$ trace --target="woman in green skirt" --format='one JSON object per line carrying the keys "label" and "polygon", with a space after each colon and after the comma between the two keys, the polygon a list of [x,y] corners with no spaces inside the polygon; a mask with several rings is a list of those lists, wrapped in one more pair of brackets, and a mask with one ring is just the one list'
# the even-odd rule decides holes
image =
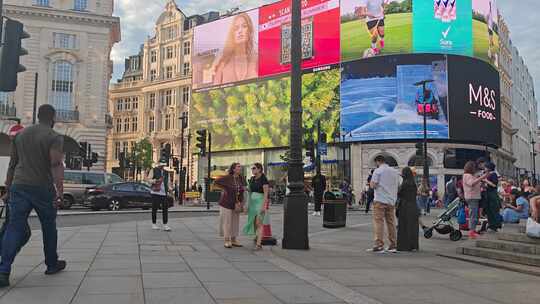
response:
{"label": "woman in green skirt", "polygon": [[263,171],[263,166],[259,163],[255,163],[251,169],[253,175],[249,181],[248,217],[247,222],[243,229],[244,234],[250,236],[256,236],[256,245],[255,249],[258,250],[262,249],[261,241],[262,241],[262,229],[264,218],[269,207],[269,183]]}

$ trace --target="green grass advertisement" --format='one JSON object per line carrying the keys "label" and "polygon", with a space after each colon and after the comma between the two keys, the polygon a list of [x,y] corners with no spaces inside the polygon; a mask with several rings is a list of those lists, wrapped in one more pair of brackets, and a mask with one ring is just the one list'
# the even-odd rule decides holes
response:
{"label": "green grass advertisement", "polygon": [[383,55],[412,52],[412,0],[341,0],[341,61],[350,61],[379,55]]}
{"label": "green grass advertisement", "polygon": [[[207,128],[212,134],[213,140],[212,147],[213,151],[219,151],[279,147],[287,146],[289,142],[290,114],[290,77],[281,77],[262,80],[261,81],[232,87],[194,93],[192,101],[191,116],[192,130]],[[339,130],[339,108],[340,100],[339,95],[340,73],[338,69],[313,73],[303,75],[303,90],[304,126],[307,134],[314,134],[317,122],[321,120],[322,130],[330,135]]]}

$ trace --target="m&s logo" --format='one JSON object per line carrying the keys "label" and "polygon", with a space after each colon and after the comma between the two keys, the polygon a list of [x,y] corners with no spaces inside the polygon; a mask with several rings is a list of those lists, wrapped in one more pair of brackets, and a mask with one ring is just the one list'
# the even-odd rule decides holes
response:
{"label": "m&s logo", "polygon": [[481,85],[475,88],[475,86],[471,83],[469,83],[469,105],[479,107],[475,110],[470,111],[470,114],[475,116],[475,117],[492,121],[497,119],[494,113],[496,109],[496,92],[486,86]]}

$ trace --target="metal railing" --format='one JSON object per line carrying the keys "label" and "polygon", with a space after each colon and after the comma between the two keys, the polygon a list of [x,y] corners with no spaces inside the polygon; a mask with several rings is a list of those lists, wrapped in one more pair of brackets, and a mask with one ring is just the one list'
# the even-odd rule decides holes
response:
{"label": "metal railing", "polygon": [[16,115],[16,108],[14,104],[11,105],[7,104],[0,103],[0,117],[15,117]]}
{"label": "metal railing", "polygon": [[61,122],[79,122],[79,111],[77,110],[57,110],[56,113],[56,121]]}

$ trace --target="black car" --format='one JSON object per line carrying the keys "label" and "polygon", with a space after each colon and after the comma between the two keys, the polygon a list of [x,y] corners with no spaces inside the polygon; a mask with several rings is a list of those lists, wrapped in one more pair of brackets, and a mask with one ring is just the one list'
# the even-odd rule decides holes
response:
{"label": "black car", "polygon": [[[83,205],[96,211],[103,209],[114,211],[122,209],[135,208],[149,209],[152,205],[151,191],[150,187],[144,184],[135,182],[125,182],[123,183],[108,184],[92,188],[89,188],[86,192],[86,196]],[[173,198],[167,195],[167,200],[169,207],[173,206]]]}

